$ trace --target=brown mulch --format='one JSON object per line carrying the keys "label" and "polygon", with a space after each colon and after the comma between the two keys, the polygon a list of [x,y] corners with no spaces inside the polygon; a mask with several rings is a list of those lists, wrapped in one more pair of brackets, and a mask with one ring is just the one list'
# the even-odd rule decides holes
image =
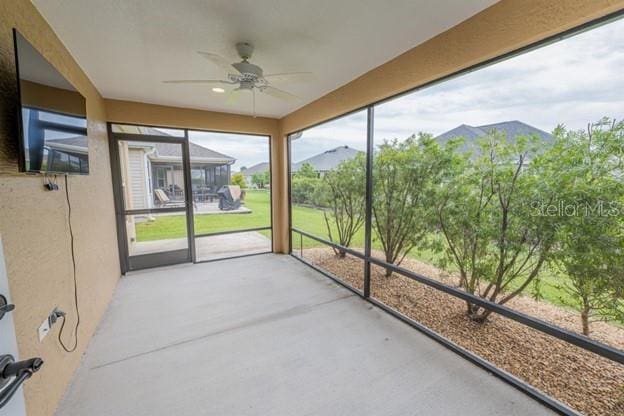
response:
{"label": "brown mulch", "polygon": [[[589,415],[624,415],[624,366],[616,363],[493,313],[485,324],[479,324],[470,320],[465,313],[466,304],[461,300],[397,274],[386,279],[383,268],[373,266],[371,276],[371,296],[419,322],[463,347],[475,353],[580,412]],[[349,256],[343,259],[336,257],[331,249],[315,248],[303,251],[305,259],[330,272],[354,287],[361,289],[363,284],[363,261]],[[573,331],[579,331],[579,318],[575,312],[544,302],[537,301],[528,297],[517,297],[506,305],[514,309],[556,324]],[[593,323],[591,337],[621,349],[624,345],[624,329],[604,322]],[[457,285],[457,279],[428,264],[409,259],[401,265],[406,268],[452,285]]]}

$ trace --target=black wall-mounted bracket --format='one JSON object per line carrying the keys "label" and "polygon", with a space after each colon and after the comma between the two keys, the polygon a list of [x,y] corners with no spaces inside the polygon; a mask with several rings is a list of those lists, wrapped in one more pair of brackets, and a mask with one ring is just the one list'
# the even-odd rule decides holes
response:
{"label": "black wall-mounted bracket", "polygon": [[41,368],[44,363],[42,359],[38,357],[16,362],[11,354],[0,355],[0,409],[4,407],[12,398],[22,384]]}
{"label": "black wall-mounted bracket", "polygon": [[0,321],[4,316],[5,314],[10,312],[14,310],[15,308],[14,304],[9,304],[5,296],[0,294]]}

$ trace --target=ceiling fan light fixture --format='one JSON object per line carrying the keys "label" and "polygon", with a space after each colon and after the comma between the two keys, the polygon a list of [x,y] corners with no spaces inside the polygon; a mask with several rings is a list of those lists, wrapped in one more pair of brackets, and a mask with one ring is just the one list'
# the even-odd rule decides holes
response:
{"label": "ceiling fan light fixture", "polygon": [[[253,53],[253,44],[246,42],[238,42],[235,47],[242,61],[233,63],[218,54],[209,52],[197,51],[200,55],[220,68],[227,74],[224,79],[167,80],[163,83],[178,84],[203,85],[212,86],[211,91],[218,94],[227,93],[226,104],[234,104],[241,95],[251,94],[255,117],[256,92],[284,101],[298,101],[299,97],[271,85],[273,81],[280,82],[297,81],[295,80],[306,81],[312,73],[306,72],[298,72],[276,73],[265,75],[261,67],[248,61]],[[228,85],[227,92],[223,85]]]}

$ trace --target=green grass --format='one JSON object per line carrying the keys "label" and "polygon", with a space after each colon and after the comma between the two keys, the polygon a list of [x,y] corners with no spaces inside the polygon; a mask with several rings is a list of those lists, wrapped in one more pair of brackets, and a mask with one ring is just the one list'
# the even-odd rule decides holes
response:
{"label": "green grass", "polygon": [[[247,190],[244,205],[251,209],[253,213],[245,214],[231,214],[195,215],[195,234],[201,234],[268,226],[271,224],[270,213],[270,193],[266,191]],[[157,217],[155,221],[136,223],[137,241],[147,241],[171,238],[180,238],[186,236],[186,228],[185,215],[173,216],[169,215]],[[560,287],[567,277],[556,270],[546,268],[541,275],[540,293],[543,298],[551,303],[564,306],[574,307],[575,303],[568,293]],[[326,225],[323,216],[322,210],[295,205],[292,209],[292,222],[294,227],[323,238],[329,239]],[[432,264],[438,264],[442,254],[427,250],[413,250],[408,257]],[[350,246],[357,250],[364,248],[364,233],[363,228],[355,236]],[[303,238],[303,244],[304,248],[322,247],[324,245],[308,238]],[[293,237],[293,250],[298,250],[300,246],[299,236],[295,233]],[[381,249],[379,242],[374,240],[373,249]],[[265,236],[270,237],[270,231],[262,231]],[[531,294],[531,287],[525,293]],[[331,230],[335,237],[335,230]]]}
{"label": "green grass", "polygon": [[[205,234],[218,232],[270,226],[271,222],[270,193],[266,191],[256,190],[247,190],[243,206],[251,209],[252,213],[240,214],[198,214],[194,216],[194,226],[195,234]],[[164,215],[158,217],[153,221],[140,222],[136,224],[137,242],[186,237],[186,215]],[[270,237],[270,230],[262,233]]]}

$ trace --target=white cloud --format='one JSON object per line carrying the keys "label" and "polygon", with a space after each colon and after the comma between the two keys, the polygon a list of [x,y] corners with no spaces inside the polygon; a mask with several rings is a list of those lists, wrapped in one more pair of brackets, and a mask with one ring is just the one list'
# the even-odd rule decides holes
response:
{"label": "white cloud", "polygon": [[238,134],[189,131],[189,139],[191,142],[229,156],[234,157],[236,161],[232,168],[234,172],[238,170],[243,166],[249,167],[259,163],[269,161],[269,144],[268,137],[251,135]]}
{"label": "white cloud", "polygon": [[[624,20],[620,20],[540,48],[382,104],[375,108],[375,141],[387,138],[404,138],[421,131],[440,134],[461,124],[478,125],[518,119],[549,132],[561,122],[570,128],[579,129],[605,116],[624,120]],[[307,130],[292,148],[293,162],[337,146],[345,144],[364,151],[366,140],[366,116],[363,112]]]}

